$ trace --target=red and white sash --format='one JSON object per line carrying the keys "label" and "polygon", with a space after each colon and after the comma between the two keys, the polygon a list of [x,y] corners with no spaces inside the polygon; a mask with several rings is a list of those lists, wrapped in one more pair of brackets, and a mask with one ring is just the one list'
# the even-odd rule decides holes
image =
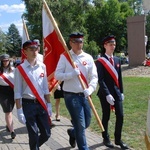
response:
{"label": "red and white sash", "polygon": [[118,75],[117,71],[115,69],[112,65],[106,58],[102,57],[98,59],[99,63],[100,61],[106,69],[112,77],[114,81],[118,88],[119,88]]}
{"label": "red and white sash", "polygon": [[14,88],[14,83],[13,79],[9,77],[6,73],[2,73],[4,74],[0,74],[0,77],[3,78],[4,81],[12,88]]}
{"label": "red and white sash", "polygon": [[[85,77],[81,71],[80,70],[80,74],[82,79],[87,87],[88,89],[88,83]],[[72,62],[70,58],[68,53],[66,52],[64,53],[63,54],[70,63],[72,66]]]}
{"label": "red and white sash", "polygon": [[[17,67],[22,76],[31,90],[36,97],[36,98],[45,110],[48,112],[45,102],[44,97],[40,97],[44,94],[43,93],[41,90],[38,90],[35,88],[39,86],[32,76],[29,76],[28,74],[23,67],[22,63],[21,65],[20,65]],[[50,117],[49,118],[50,120]]]}

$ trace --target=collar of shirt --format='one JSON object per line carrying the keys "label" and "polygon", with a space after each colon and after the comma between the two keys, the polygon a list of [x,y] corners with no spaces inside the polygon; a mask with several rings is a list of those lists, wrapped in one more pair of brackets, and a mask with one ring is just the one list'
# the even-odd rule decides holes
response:
{"label": "collar of shirt", "polygon": [[82,56],[84,54],[83,49],[81,53],[82,54],[76,55],[72,49],[71,48],[70,53],[71,55]]}
{"label": "collar of shirt", "polygon": [[[24,62],[25,67],[27,67],[31,66],[29,62],[25,59]],[[37,66],[38,65],[39,67],[39,62],[37,60],[35,66]]]}
{"label": "collar of shirt", "polygon": [[105,55],[109,58],[107,59],[113,58],[113,54],[112,56],[109,56],[109,55],[105,53]]}

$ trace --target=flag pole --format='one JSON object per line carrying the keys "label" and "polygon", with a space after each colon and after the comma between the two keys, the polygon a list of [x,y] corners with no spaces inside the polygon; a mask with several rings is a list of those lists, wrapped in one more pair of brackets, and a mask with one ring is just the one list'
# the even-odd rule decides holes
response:
{"label": "flag pole", "polygon": [[23,27],[25,31],[27,38],[27,40],[29,40],[29,36],[26,25],[23,18],[22,19]]}
{"label": "flag pole", "polygon": [[[74,68],[76,67],[70,54],[67,46],[62,36],[55,20],[54,17],[53,17],[51,12],[46,2],[44,1],[46,0],[43,0],[43,7],[44,5],[46,12],[47,10],[47,15],[48,15],[51,21],[58,36],[60,40],[60,41],[62,44],[64,48],[68,54],[70,58],[73,68]],[[92,110],[95,116],[99,126],[100,127],[103,132],[104,130],[104,129],[100,119],[94,106],[92,102],[92,98],[91,100],[90,96],[88,96],[88,100],[90,104]],[[83,89],[86,89],[85,85],[82,80],[81,76],[79,75],[78,77]]]}

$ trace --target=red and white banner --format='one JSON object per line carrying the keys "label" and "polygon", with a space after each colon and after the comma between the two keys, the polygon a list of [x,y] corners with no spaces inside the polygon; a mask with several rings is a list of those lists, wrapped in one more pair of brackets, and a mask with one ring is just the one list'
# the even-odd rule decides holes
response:
{"label": "red and white banner", "polygon": [[[28,39],[29,41],[29,37],[28,32],[26,26],[26,25],[23,19],[22,18],[23,25],[23,29],[22,42],[22,46],[24,42],[25,43]],[[21,54],[21,61],[23,61],[26,57],[25,53],[24,52],[23,48],[22,47]]]}
{"label": "red and white banner", "polygon": [[59,59],[61,54],[64,52],[65,52],[65,50],[57,33],[51,19],[50,20],[49,13],[47,13],[51,10],[47,10],[48,8],[43,4],[42,16],[43,32],[43,39],[44,53],[43,51],[44,57],[44,64],[46,65],[46,69],[49,83],[49,90],[51,91],[57,83],[57,81],[54,77],[54,73]]}

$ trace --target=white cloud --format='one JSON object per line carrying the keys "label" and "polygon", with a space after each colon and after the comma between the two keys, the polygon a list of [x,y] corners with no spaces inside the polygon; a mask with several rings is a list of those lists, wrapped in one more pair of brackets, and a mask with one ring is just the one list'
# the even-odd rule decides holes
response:
{"label": "white cloud", "polygon": [[[21,36],[22,34],[22,23],[21,16],[24,11],[25,11],[25,7],[24,3],[19,3],[21,4],[6,5],[8,4],[0,5],[0,17],[1,17],[5,16],[6,20],[10,20],[9,21],[5,21],[5,19],[3,19],[1,19],[0,26],[0,27],[3,31],[4,32],[8,32],[8,29],[12,23],[15,24],[15,25],[17,28]],[[14,15],[14,13],[18,13],[16,15],[15,17],[11,17],[12,12]],[[16,16],[20,16],[18,17],[20,18],[16,17]]]}
{"label": "white cloud", "polygon": [[15,25],[18,30],[20,35],[22,36],[23,28],[22,20],[21,19],[19,20],[8,23],[4,24],[0,24],[0,28],[5,32],[8,32],[8,28],[9,28],[11,24],[15,24]]}
{"label": "white cloud", "polygon": [[20,4],[16,5],[18,4],[10,5],[10,6],[6,4],[4,5],[0,5],[0,12],[13,13],[18,13],[18,12],[22,13],[25,9],[25,5],[22,3]]}

